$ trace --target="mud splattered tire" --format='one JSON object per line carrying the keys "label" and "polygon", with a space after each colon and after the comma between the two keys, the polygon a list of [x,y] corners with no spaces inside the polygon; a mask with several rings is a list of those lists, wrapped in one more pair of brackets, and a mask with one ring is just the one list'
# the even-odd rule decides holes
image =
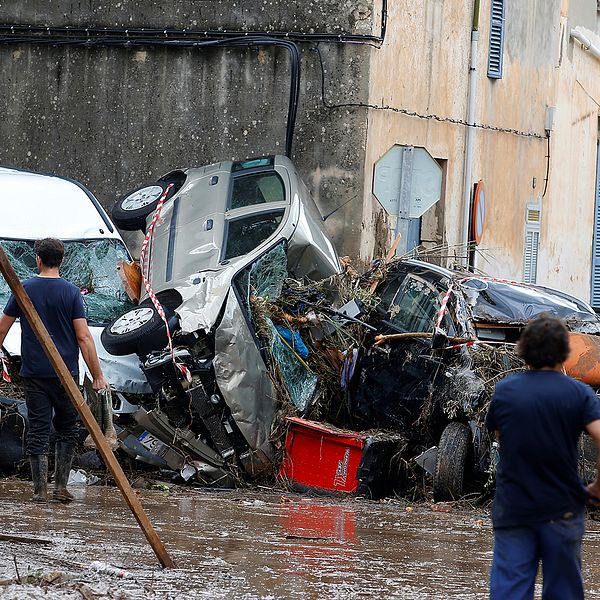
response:
{"label": "mud splattered tire", "polygon": [[[127,312],[115,319],[104,328],[101,335],[101,341],[105,349],[111,354],[121,356],[136,353],[142,357],[155,350],[160,350],[167,346],[168,342],[165,324],[153,305],[143,304]],[[178,319],[175,313],[170,309],[164,307],[171,335],[178,328]]]}
{"label": "mud splattered tire", "polygon": [[439,443],[433,481],[433,493],[435,502],[457,500],[463,495],[465,482],[468,470],[472,435],[469,426],[463,423],[452,422],[444,429]]}
{"label": "mud splattered tire", "polygon": [[182,186],[186,178],[185,174],[179,170],[165,176],[153,184],[140,187],[127,193],[118,200],[113,207],[112,212],[113,221],[120,229],[128,231],[145,230],[147,218],[154,212],[165,190],[172,184],[167,195],[166,200],[175,195]]}

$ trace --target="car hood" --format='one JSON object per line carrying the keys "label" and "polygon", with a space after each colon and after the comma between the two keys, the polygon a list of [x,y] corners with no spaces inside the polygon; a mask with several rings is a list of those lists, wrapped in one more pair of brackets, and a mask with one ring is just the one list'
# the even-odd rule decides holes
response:
{"label": "car hood", "polygon": [[562,292],[540,286],[497,280],[478,278],[470,278],[460,281],[475,322],[516,324],[525,323],[541,313],[546,312],[564,319],[572,330],[600,334],[600,320],[592,308],[580,300]]}

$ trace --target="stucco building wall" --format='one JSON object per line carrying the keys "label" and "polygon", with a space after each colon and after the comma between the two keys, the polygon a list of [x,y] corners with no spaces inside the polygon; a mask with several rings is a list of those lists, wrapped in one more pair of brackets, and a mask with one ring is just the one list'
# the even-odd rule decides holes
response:
{"label": "stucco building wall", "polygon": [[[481,128],[475,128],[472,185],[483,179],[486,192],[486,224],[475,262],[476,267],[496,276],[522,279],[524,274],[524,253],[527,205],[541,206],[540,240],[537,273],[537,283],[552,285],[589,300],[594,203],[600,63],[569,37],[572,27],[584,27],[590,38],[597,40],[597,4],[591,0],[533,0],[529,2],[506,0],[503,78],[494,80],[487,76],[491,0],[481,0],[477,60],[476,123],[533,134],[529,136]],[[440,0],[422,3],[415,0],[391,6],[387,43],[371,57],[370,103],[462,120],[467,116],[468,74],[473,4]],[[465,126],[431,119],[425,120],[388,110],[369,110],[365,173],[364,221],[373,223],[388,240],[363,236],[362,255],[380,254],[391,241],[395,218],[387,216],[372,194],[373,167],[378,159],[394,144],[424,146],[435,158],[444,159],[445,183],[443,202],[424,215],[422,222],[422,240],[445,241],[448,257],[460,257],[465,252],[456,246],[463,240]],[[549,177],[546,187],[547,155],[546,120],[548,107],[556,107],[550,142]]]}

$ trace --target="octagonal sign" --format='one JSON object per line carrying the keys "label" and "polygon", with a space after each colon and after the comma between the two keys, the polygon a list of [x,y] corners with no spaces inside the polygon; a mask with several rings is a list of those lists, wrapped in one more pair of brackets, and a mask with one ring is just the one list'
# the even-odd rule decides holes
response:
{"label": "octagonal sign", "polygon": [[433,158],[425,148],[418,147],[394,145],[375,165],[373,192],[380,203],[389,214],[412,218],[420,217],[441,198],[442,183],[442,169],[438,162]]}

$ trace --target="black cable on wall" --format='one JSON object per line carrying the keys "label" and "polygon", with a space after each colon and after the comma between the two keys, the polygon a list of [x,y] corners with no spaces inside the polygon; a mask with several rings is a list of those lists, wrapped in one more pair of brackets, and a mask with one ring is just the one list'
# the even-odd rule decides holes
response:
{"label": "black cable on wall", "polygon": [[218,39],[207,39],[197,40],[189,38],[184,39],[168,38],[158,35],[148,35],[138,38],[132,37],[128,34],[119,36],[115,34],[106,37],[94,36],[74,36],[70,33],[66,36],[56,30],[52,30],[44,35],[25,36],[19,35],[0,36],[0,44],[13,44],[17,45],[28,44],[58,46],[64,45],[86,47],[131,47],[156,46],[201,48],[212,47],[237,47],[270,46],[285,48],[289,53],[291,62],[290,71],[290,84],[285,142],[286,156],[291,158],[300,89],[300,52],[297,43],[287,40],[275,39],[264,36]]}
{"label": "black cable on wall", "polygon": [[28,45],[75,46],[89,47],[100,46],[132,47],[147,46],[153,47],[160,46],[201,48],[206,47],[236,47],[271,46],[284,48],[289,52],[291,64],[290,85],[285,144],[286,156],[291,157],[300,90],[300,52],[297,42],[317,42],[366,44],[379,46],[384,42],[387,26],[387,0],[382,0],[381,27],[379,35],[367,35],[270,31],[209,31],[180,29],[76,27],[52,27],[40,25],[8,24],[0,24],[0,44]]}

